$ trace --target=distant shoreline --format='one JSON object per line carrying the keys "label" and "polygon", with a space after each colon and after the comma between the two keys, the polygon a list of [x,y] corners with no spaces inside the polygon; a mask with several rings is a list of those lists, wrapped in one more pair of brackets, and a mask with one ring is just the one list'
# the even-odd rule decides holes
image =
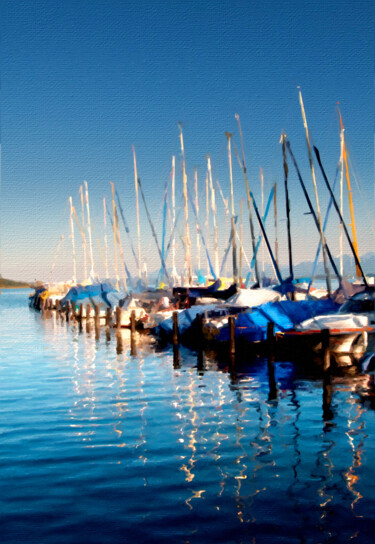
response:
{"label": "distant shoreline", "polygon": [[0,290],[5,289],[32,289],[34,288],[29,285],[15,286],[6,286],[0,285]]}

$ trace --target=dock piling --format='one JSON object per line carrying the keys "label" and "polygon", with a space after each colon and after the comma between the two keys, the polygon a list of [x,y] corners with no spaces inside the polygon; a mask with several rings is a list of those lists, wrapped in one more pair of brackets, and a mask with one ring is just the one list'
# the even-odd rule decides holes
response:
{"label": "dock piling", "polygon": [[268,399],[269,401],[277,399],[277,385],[275,377],[275,369],[274,365],[275,351],[275,341],[276,341],[274,333],[274,322],[269,321],[267,325],[267,363],[269,382],[269,392]]}
{"label": "dock piling", "polygon": [[130,353],[132,357],[136,355],[136,343],[135,339],[136,329],[136,324],[135,309],[131,311],[130,321],[131,341],[131,349]]}
{"label": "dock piling", "polygon": [[229,330],[229,349],[232,366],[235,362],[235,350],[236,352],[235,345],[235,319],[232,315],[228,318]]}
{"label": "dock piling", "polygon": [[173,346],[177,346],[179,342],[179,338],[178,321],[178,313],[179,312],[175,311],[173,313],[172,319],[173,317]]}
{"label": "dock piling", "polygon": [[121,325],[121,314],[122,310],[121,307],[117,306],[116,309],[116,328],[119,329],[120,329]]}
{"label": "dock piling", "polygon": [[322,353],[323,365],[323,371],[327,373],[330,369],[330,359],[331,359],[329,346],[330,344],[330,330],[328,329],[323,329],[321,332]]}

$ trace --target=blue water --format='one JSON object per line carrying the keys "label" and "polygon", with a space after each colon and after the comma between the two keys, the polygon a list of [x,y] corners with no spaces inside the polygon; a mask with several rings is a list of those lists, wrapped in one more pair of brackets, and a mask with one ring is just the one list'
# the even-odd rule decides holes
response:
{"label": "blue water", "polygon": [[27,307],[27,290],[4,290],[0,297],[0,543],[263,543],[374,542],[375,523],[375,416],[365,375],[345,375],[334,378],[330,387],[324,389],[320,377],[304,369],[299,362],[275,362],[277,397],[270,400],[270,383],[265,359],[243,361],[234,376],[223,363],[205,355],[202,368],[195,354],[182,348],[177,365],[170,350],[158,351],[151,338],[139,341],[136,355],[131,357],[128,333],[124,331],[120,342],[113,336],[108,340],[103,329],[98,339],[94,332],[53,318],[45,319]]}

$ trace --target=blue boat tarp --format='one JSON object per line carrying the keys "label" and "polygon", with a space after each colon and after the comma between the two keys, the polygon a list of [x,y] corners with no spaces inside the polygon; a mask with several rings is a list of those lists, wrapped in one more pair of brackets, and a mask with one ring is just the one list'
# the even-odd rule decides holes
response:
{"label": "blue boat tarp", "polygon": [[[211,305],[199,306],[194,306],[191,308],[183,310],[178,313],[178,323],[179,333],[182,334],[186,333],[191,326],[198,314],[212,311],[219,309],[215,303]],[[157,331],[163,334],[170,335],[173,330],[173,318],[169,318],[164,321],[158,325]]]}
{"label": "blue boat tarp", "polygon": [[[235,323],[235,330],[236,338],[241,338],[247,341],[252,342],[262,341],[266,339],[268,322],[274,322],[275,332],[284,332],[288,330],[292,330],[295,326],[306,320],[315,316],[336,313],[340,306],[331,300],[326,300],[284,301],[270,302],[239,314]],[[220,332],[219,341],[229,341],[229,328],[225,325]]]}
{"label": "blue boat tarp", "polygon": [[103,302],[105,302],[105,294],[116,290],[108,283],[98,283],[100,284],[81,285],[77,285],[71,288],[69,291],[61,301],[62,306],[69,301],[78,304],[82,301],[88,299],[99,296],[103,298]]}

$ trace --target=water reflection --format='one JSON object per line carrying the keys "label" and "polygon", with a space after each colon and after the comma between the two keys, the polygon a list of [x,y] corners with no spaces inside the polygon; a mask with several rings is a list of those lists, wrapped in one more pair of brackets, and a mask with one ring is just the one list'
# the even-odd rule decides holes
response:
{"label": "water reflection", "polygon": [[[136,336],[136,353],[132,348],[129,331],[102,328],[98,335],[92,320],[68,322],[53,313],[49,319],[30,312],[21,324],[26,350],[20,344],[7,351],[0,367],[0,414],[3,420],[0,483],[10,497],[1,499],[3,517],[7,520],[8,542],[14,541],[20,523],[32,530],[35,517],[27,517],[31,511],[47,514],[38,540],[49,543],[57,527],[65,527],[64,540],[74,542],[88,525],[95,527],[92,542],[119,542],[125,533],[132,541],[201,542],[263,542],[271,538],[273,542],[371,541],[375,490],[371,460],[375,445],[375,439],[368,430],[373,427],[375,415],[363,398],[371,393],[369,378],[357,374],[339,373],[326,376],[297,362],[245,357],[231,365],[207,351],[192,353],[180,346],[177,359],[173,349],[157,350],[151,337]],[[0,310],[1,325],[6,334],[9,327]],[[25,513],[22,519],[15,517],[16,509]],[[103,519],[103,526],[95,525],[98,518]]]}

